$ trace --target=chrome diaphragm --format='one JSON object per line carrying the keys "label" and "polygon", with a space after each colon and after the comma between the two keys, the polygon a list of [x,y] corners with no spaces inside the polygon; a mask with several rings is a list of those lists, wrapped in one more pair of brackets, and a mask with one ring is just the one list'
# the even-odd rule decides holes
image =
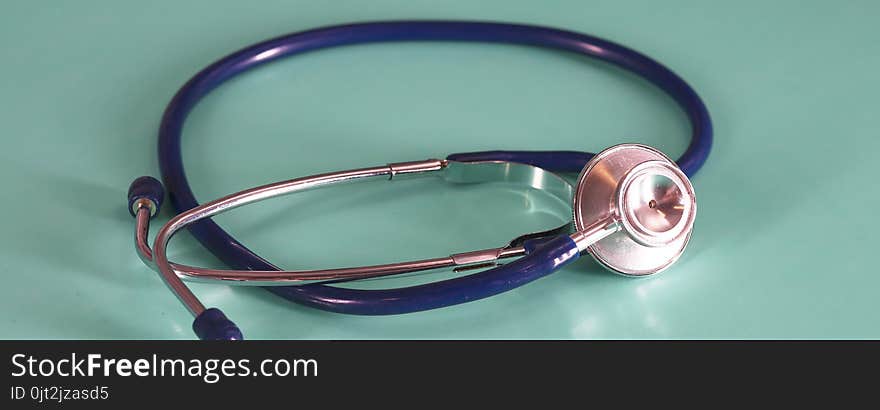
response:
{"label": "chrome diaphragm", "polygon": [[625,275],[640,276],[656,273],[666,268],[676,261],[684,250],[690,238],[696,213],[696,200],[693,188],[688,178],[673,161],[656,149],[641,144],[621,144],[607,149],[597,154],[585,167],[579,177],[573,201],[573,213],[575,229],[580,232],[590,229],[599,221],[617,225],[615,232],[602,238],[586,247],[586,251],[601,264],[611,270]]}

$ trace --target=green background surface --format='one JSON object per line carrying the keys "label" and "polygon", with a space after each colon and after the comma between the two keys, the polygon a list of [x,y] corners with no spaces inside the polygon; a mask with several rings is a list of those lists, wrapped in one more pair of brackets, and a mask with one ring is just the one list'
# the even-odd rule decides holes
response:
{"label": "green background surface", "polygon": [[[253,338],[880,338],[880,271],[876,268],[879,191],[877,182],[880,49],[880,3],[867,1],[664,1],[435,2],[431,1],[107,1],[6,2],[0,15],[0,172],[2,176],[0,232],[0,338],[192,338],[189,315],[135,254],[125,196],[129,181],[142,174],[157,175],[156,131],[162,111],[176,89],[203,66],[250,43],[289,32],[345,22],[411,18],[496,20],[556,26],[612,39],[659,59],[687,80],[704,97],[715,122],[716,142],[706,167],[693,179],[700,205],[692,243],[678,264],[657,277],[635,280],[608,273],[588,258],[535,283],[493,298],[441,310],[390,317],[358,317],[328,313],[288,303],[260,289],[205,285],[192,287],[207,305],[219,306]],[[688,124],[671,100],[645,82],[602,64],[560,53],[517,46],[409,43],[339,48],[301,56],[255,70],[220,87],[196,108],[186,126],[183,147],[188,174],[198,198],[205,200],[258,184],[328,171],[443,156],[453,152],[493,149],[564,149],[596,151],[619,142],[647,142],[677,157],[687,144]],[[541,194],[502,186],[456,187],[429,180],[319,190],[223,214],[217,221],[257,252],[280,266],[295,268],[337,267],[433,256],[499,245],[522,232],[553,226],[566,218],[567,207]],[[219,263],[185,233],[171,244],[172,260],[215,266]],[[362,287],[400,286],[434,278],[416,277],[362,283]]]}

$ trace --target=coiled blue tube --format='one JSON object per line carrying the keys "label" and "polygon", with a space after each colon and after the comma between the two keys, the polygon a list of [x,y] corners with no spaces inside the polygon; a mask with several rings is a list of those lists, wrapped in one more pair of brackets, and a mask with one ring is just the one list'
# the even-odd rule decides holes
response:
{"label": "coiled blue tube", "polygon": [[[705,162],[712,144],[712,127],[708,111],[693,89],[678,76],[654,60],[626,47],[589,35],[539,26],[482,22],[436,21],[395,21],[352,24],[322,28],[286,35],[256,44],[229,55],[199,72],[180,89],[166,108],[159,131],[159,165],[173,207],[180,212],[199,206],[184,173],[180,142],[183,125],[188,113],[199,100],[224,81],[242,72],[278,59],[323,48],[364,43],[399,41],[461,41],[521,44],[568,51],[609,62],[643,77],[669,94],[685,111],[692,125],[692,141],[678,163],[686,174],[693,175]],[[505,266],[459,278],[418,286],[384,290],[356,290],[323,285],[266,287],[275,294],[298,303],[334,312],[367,315],[407,313],[457,304],[509,290],[542,276],[556,269],[540,263],[540,259],[551,256],[539,247],[538,252]],[[277,268],[251,251],[210,220],[204,220],[188,227],[194,237],[228,266],[237,269],[272,270]],[[593,154],[565,151],[541,152],[513,151],[490,151],[481,153],[453,154],[448,158],[462,160],[506,160],[533,164],[555,171],[579,171]]]}

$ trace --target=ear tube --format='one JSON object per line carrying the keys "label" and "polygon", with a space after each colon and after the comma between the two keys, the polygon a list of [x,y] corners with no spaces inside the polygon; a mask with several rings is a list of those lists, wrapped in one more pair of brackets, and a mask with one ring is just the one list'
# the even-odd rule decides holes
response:
{"label": "ear tube", "polygon": [[[164,200],[164,188],[158,180],[149,176],[143,176],[134,180],[130,185],[128,192],[128,210],[138,221],[138,231],[148,229],[150,219],[158,213]],[[216,308],[202,309],[199,313],[195,313],[195,319],[192,325],[193,330],[200,340],[243,340],[242,334],[238,327],[220,310]],[[146,230],[142,235],[136,234],[136,238],[146,238]]]}

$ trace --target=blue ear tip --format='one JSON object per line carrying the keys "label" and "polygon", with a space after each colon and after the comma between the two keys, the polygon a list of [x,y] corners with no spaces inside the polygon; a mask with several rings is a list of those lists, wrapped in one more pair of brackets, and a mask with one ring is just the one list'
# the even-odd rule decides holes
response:
{"label": "blue ear tip", "polygon": [[239,328],[230,320],[226,316],[222,311],[216,308],[209,308],[196,317],[193,323],[192,327],[197,336],[202,340],[244,340],[243,336]]}
{"label": "blue ear tip", "polygon": [[165,192],[162,183],[155,178],[148,176],[141,176],[133,181],[130,186],[128,192],[128,208],[132,216],[136,216],[134,206],[137,201],[141,199],[147,199],[152,202],[151,211],[151,216],[156,215],[159,211],[163,201]]}

